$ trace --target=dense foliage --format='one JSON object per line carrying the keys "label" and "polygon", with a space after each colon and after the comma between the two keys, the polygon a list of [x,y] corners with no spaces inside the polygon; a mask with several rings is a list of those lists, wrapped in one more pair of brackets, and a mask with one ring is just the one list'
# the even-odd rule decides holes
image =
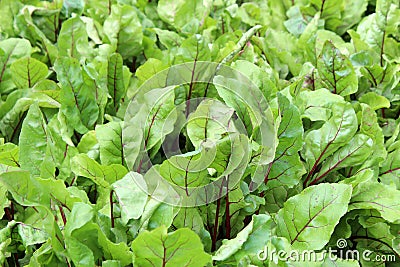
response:
{"label": "dense foliage", "polygon": [[[0,266],[352,266],[398,266],[400,250],[400,12],[398,0],[262,0],[246,1],[224,0],[84,0],[0,0]],[[154,186],[154,172],[169,184],[186,192],[213,182],[217,189],[215,199],[203,201],[202,205],[173,205],[162,194],[152,197],[138,185]],[[185,84],[176,85],[174,78],[166,75],[159,88],[148,85],[154,75],[181,63],[191,75]],[[314,251],[322,260],[260,259],[260,251]],[[199,72],[200,61],[218,64],[209,82],[196,83],[193,78]],[[370,259],[385,255],[394,255],[392,262],[355,260],[342,252],[347,250],[367,251]],[[248,81],[243,83],[218,71],[225,67],[242,74]],[[167,154],[172,141],[178,142],[181,154]],[[338,250],[332,254],[322,252],[330,248]]]}

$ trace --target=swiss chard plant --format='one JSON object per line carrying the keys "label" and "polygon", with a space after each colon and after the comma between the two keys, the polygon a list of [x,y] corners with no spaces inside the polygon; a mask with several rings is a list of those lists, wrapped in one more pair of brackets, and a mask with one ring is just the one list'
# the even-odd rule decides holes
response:
{"label": "swiss chard plant", "polygon": [[109,266],[167,267],[180,266],[350,266],[399,266],[400,260],[400,9],[398,0],[284,0],[280,1],[190,0],[56,0],[50,1],[0,0],[0,266]]}

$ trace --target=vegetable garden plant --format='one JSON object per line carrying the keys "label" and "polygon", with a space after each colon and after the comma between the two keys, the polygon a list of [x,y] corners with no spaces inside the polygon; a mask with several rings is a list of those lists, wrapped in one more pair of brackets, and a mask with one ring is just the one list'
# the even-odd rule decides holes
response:
{"label": "vegetable garden plant", "polygon": [[400,30],[399,0],[264,0],[245,1],[223,0],[84,0],[0,0],[0,266],[7,266],[310,266],[399,266],[400,262]]}

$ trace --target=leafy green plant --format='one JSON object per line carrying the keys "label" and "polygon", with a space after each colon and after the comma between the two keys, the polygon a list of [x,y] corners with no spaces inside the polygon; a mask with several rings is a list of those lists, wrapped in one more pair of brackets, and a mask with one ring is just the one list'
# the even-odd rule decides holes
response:
{"label": "leafy green plant", "polygon": [[[0,266],[397,266],[400,262],[400,59],[399,2],[395,0],[285,0],[279,1],[185,0],[108,0],[20,1],[0,0]],[[312,253],[318,259],[294,257],[302,253]],[[271,254],[272,250],[281,253],[280,258]]]}

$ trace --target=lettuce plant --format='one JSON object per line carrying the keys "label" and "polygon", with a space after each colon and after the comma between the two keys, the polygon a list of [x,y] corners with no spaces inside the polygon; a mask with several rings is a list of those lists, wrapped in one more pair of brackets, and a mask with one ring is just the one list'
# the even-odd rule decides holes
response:
{"label": "lettuce plant", "polygon": [[400,30],[400,9],[398,0],[285,0],[279,1],[185,0],[85,0],[44,1],[0,0],[0,266],[7,266],[311,266],[397,266],[400,262]]}

